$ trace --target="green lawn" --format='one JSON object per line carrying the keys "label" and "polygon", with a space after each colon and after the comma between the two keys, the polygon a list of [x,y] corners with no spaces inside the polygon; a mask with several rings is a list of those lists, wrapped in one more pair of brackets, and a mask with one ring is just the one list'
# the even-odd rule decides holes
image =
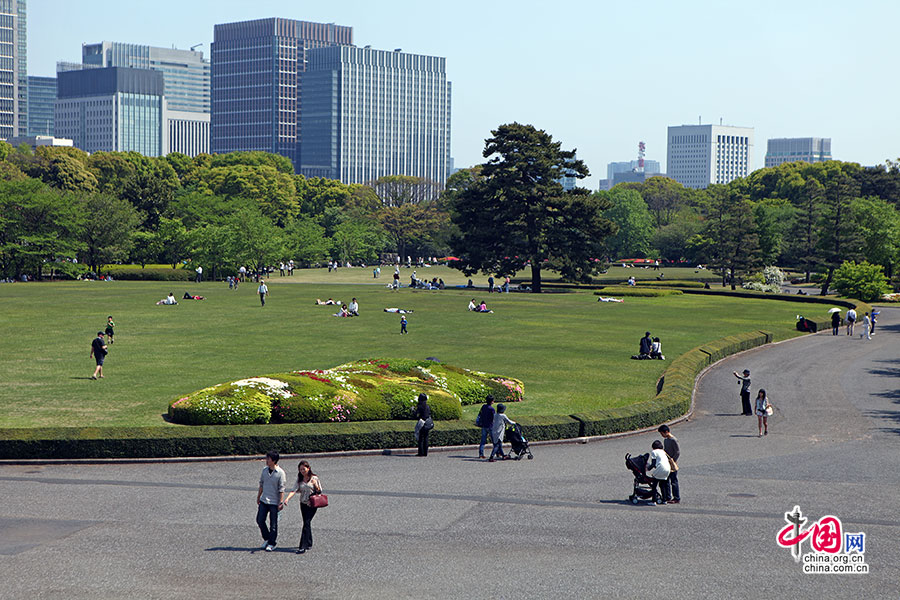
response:
{"label": "green lawn", "polygon": [[[616,406],[651,398],[667,362],[630,360],[645,329],[661,337],[668,360],[708,340],[758,328],[774,330],[780,339],[792,335],[797,305],[772,301],[698,296],[627,298],[624,304],[598,303],[591,293],[491,295],[452,289],[437,292],[402,290],[395,292],[371,284],[371,270],[341,269],[332,284],[288,284],[314,272],[296,270],[294,278],[272,278],[268,303],[262,309],[252,283],[233,293],[222,283],[176,284],[161,282],[87,282],[0,284],[0,364],[6,385],[0,386],[0,427],[123,425],[161,425],[168,403],[178,395],[217,383],[266,373],[325,368],[363,357],[435,357],[450,364],[512,376],[525,381],[527,401],[510,408],[511,415],[564,413]],[[106,379],[91,382],[90,342],[111,313],[117,324],[116,341],[105,364]],[[349,319],[332,318],[333,307],[314,306],[314,299],[332,297],[348,302],[353,295],[359,298],[362,317]],[[208,297],[203,301],[181,301],[176,307],[154,305],[170,290],[180,298],[186,290]],[[399,316],[381,311],[390,305],[411,309],[408,337],[399,335]],[[486,301],[495,314],[476,314],[465,311],[472,295]],[[466,416],[477,411],[475,406],[466,408]]]}

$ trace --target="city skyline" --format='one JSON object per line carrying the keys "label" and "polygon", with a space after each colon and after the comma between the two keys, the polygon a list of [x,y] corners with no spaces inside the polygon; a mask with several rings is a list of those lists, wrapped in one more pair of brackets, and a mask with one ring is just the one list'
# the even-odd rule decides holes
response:
{"label": "city skyline", "polygon": [[[637,7],[577,3],[563,12],[551,6],[531,6],[502,1],[486,5],[463,0],[439,13],[407,0],[376,6],[351,0],[338,6],[299,8],[265,0],[250,4],[233,1],[178,3],[165,0],[124,10],[113,4],[74,5],[56,0],[28,5],[28,73],[34,76],[54,75],[56,60],[79,62],[82,43],[110,40],[186,49],[196,44],[209,58],[214,24],[275,16],[353,26],[355,44],[447,58],[447,78],[454,83],[451,155],[457,168],[481,163],[484,140],[500,124],[518,120],[546,130],[567,149],[576,149],[593,174],[583,185],[595,189],[609,163],[627,159],[642,139],[647,145],[647,159],[665,163],[667,126],[725,123],[754,128],[757,140],[787,137],[830,137],[834,142],[834,158],[873,165],[899,156],[900,124],[889,118],[900,84],[883,76],[882,57],[891,55],[891,25],[900,15],[900,6],[885,2],[865,2],[853,11],[834,1],[785,5],[767,1],[750,6],[714,5],[697,1],[674,5],[652,1]],[[758,168],[764,164],[765,144],[757,143],[751,163]]]}

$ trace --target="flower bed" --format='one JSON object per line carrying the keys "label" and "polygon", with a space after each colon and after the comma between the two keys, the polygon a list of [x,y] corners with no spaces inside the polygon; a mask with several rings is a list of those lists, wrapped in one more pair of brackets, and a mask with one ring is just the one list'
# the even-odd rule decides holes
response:
{"label": "flower bed", "polygon": [[499,402],[516,402],[524,399],[524,386],[520,380],[461,368],[428,360],[394,359],[368,359],[345,364],[328,370],[304,370],[245,379],[206,388],[179,398],[170,404],[168,414],[173,422],[192,425],[283,423],[314,423],[413,419],[415,414],[416,399],[419,393],[427,393],[434,420],[461,419],[463,405],[481,403],[489,393]]}

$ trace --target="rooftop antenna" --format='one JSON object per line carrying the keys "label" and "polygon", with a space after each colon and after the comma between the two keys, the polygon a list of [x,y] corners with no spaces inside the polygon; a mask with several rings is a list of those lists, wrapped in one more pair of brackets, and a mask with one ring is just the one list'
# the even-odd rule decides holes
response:
{"label": "rooftop antenna", "polygon": [[638,145],[639,150],[638,155],[638,170],[636,171],[643,173],[644,171],[644,167],[645,163],[644,159],[645,153],[645,143],[641,140]]}
{"label": "rooftop antenna", "polygon": [[698,116],[698,125],[702,125],[702,116]]}
{"label": "rooftop antenna", "polygon": [[720,117],[720,127],[723,123],[723,119],[724,118]]}
{"label": "rooftop antenna", "polygon": [[193,51],[194,51],[194,49],[203,45],[204,45],[203,43],[199,43],[190,47],[190,50]]}

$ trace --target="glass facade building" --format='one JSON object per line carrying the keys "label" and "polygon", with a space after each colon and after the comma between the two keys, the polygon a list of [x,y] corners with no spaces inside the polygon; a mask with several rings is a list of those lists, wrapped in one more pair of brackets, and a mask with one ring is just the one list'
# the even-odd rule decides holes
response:
{"label": "glass facade building", "polygon": [[210,89],[211,67],[208,60],[204,60],[202,52],[190,50],[169,49],[143,45],[104,41],[99,43],[82,45],[82,64],[98,67],[125,67],[156,70],[163,73],[166,96],[169,110],[210,113]]}
{"label": "glass facade building", "polygon": [[27,71],[26,4],[25,0],[0,0],[0,139],[8,139],[26,131],[27,124]]}
{"label": "glass facade building", "polygon": [[215,25],[211,50],[212,66],[212,105],[210,143],[212,153],[256,150],[277,153],[290,158],[297,168],[297,147],[301,137],[300,116],[300,74],[306,69],[308,52],[313,48],[352,44],[352,27],[279,18],[264,19]]}
{"label": "glass facade building", "polygon": [[822,162],[832,160],[831,147],[831,138],[824,138],[809,137],[805,138],[785,138],[769,139],[767,143],[767,152],[765,158],[765,167],[774,167],[786,162],[804,161],[809,163]]}
{"label": "glass facade building", "polygon": [[28,94],[29,102],[27,136],[54,136],[54,119],[55,103],[57,95],[57,81],[55,77],[46,77],[28,76]]}
{"label": "glass facade building", "polygon": [[419,177],[444,185],[450,169],[450,127],[451,85],[446,79],[446,58],[345,46],[310,50],[307,70],[301,77],[301,99],[303,106],[301,117],[300,172],[305,175],[326,177],[347,183],[367,183],[387,175],[406,175]]}
{"label": "glass facade building", "polygon": [[162,73],[152,70],[111,67],[58,73],[58,84],[55,117],[55,132],[57,136],[72,139],[75,146],[88,152],[107,151],[134,151],[147,156],[159,156],[163,154],[163,137],[164,85]]}

